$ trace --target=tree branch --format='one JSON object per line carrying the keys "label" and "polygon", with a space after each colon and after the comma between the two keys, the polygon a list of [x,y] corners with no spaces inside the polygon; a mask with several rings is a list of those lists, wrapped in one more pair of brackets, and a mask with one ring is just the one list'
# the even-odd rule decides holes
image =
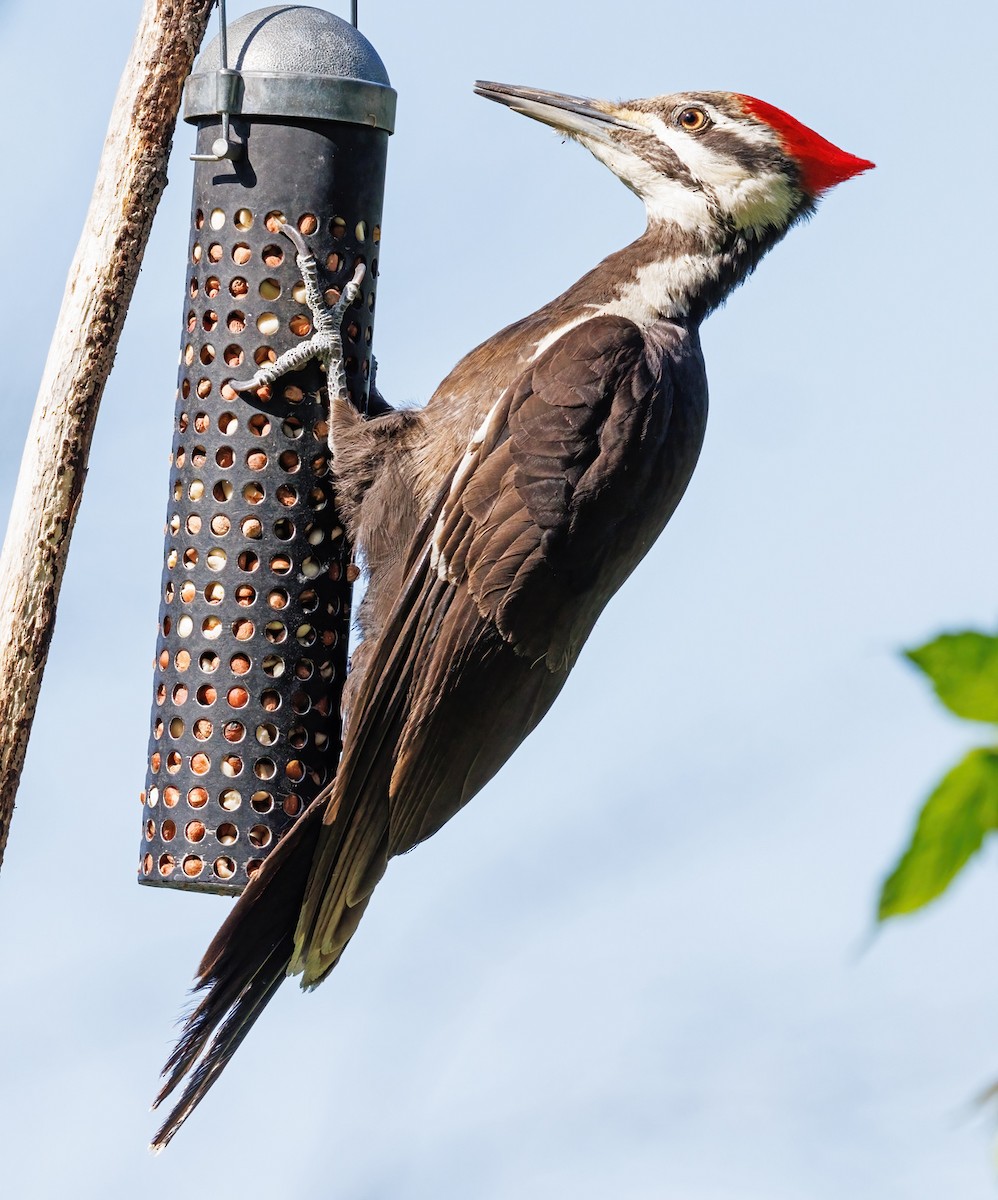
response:
{"label": "tree branch", "polygon": [[25,447],[0,564],[0,727],[5,735],[0,748],[0,861],[2,865],[15,799],[48,652],[71,535],[82,492],[95,422],[160,196],[166,184],[166,168],[185,80],[202,40],[214,0],[145,0],[138,30],[118,90],[82,235],[71,267]]}

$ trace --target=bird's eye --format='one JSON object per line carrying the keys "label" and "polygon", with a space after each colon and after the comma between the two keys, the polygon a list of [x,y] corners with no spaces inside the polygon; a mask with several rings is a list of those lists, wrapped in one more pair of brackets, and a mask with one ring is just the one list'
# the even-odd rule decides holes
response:
{"label": "bird's eye", "polygon": [[696,132],[706,127],[709,121],[706,111],[699,108],[691,107],[682,110],[677,117],[677,123],[684,129],[690,132]]}

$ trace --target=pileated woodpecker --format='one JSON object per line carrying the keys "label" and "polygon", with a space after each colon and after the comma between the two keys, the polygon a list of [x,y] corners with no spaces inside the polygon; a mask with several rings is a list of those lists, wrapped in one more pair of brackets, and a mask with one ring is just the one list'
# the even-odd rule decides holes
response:
{"label": "pileated woodpecker", "polygon": [[586,147],[646,203],[648,229],[543,308],[496,334],[460,361],[421,411],[391,411],[364,421],[339,394],[330,396],[339,508],[368,565],[371,579],[359,618],[363,634],[347,693],[344,749],[337,776],[255,875],[204,955],[196,985],[203,993],[167,1066],[158,1104],[190,1073],[186,1088],[152,1145],[165,1146],[214,1081],[286,975],[300,974],[305,989],[318,985],[338,962],[392,856],[404,853],[439,829],[493,776],[551,706],[605,604],[650,547],[680,501],[698,458],[708,409],[698,326],[794,224],[811,213],[821,192],[874,165],[842,151],[779,109],[747,96],[721,92],[685,93],[617,104],[482,82],[476,92],[553,127]]}

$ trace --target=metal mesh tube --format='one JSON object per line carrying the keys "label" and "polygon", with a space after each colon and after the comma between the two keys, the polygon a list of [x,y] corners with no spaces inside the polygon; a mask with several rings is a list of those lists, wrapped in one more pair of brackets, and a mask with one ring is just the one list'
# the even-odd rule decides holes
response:
{"label": "metal mesh tube", "polygon": [[[246,150],[236,162],[199,162],[196,169],[168,513],[139,877],[143,883],[231,893],[240,891],[285,830],[332,776],[340,748],[339,697],[345,671],[350,598],[348,550],[337,518],[328,455],[324,378],[314,361],[259,393],[235,393],[227,381],[245,378],[313,332],[293,245],[279,230],[283,220],[294,222],[318,261],[320,285],[334,301],[360,259],[368,266],[362,289],[343,324],[347,384],[358,408],[366,406],[377,276],[387,132],[339,122],[233,118],[230,129]],[[197,152],[209,154],[221,123],[206,121],[200,127]]]}

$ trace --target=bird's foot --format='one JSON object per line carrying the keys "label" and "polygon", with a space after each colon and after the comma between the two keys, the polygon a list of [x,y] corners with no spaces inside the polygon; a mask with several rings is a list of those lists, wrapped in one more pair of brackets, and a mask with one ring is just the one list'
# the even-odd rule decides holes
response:
{"label": "bird's foot", "polygon": [[297,263],[302,274],[306,301],[313,317],[314,333],[310,338],[282,354],[274,363],[261,367],[250,380],[229,382],[234,391],[256,390],[268,386],[287,373],[300,369],[314,358],[318,360],[327,377],[328,396],[349,400],[344,364],[341,324],[346,311],[359,295],[366,268],[362,262],[358,264],[352,278],[344,287],[337,301],[330,307],[319,287],[316,260],[299,232],[292,224],[281,225],[281,232],[295,245]]}

